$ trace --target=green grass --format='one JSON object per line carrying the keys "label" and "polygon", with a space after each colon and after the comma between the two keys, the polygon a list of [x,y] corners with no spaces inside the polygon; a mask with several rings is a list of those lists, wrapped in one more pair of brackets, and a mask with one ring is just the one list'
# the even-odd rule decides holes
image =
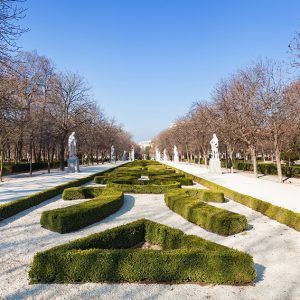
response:
{"label": "green grass", "polygon": [[[219,245],[196,236],[188,235],[177,229],[143,219],[134,222],[98,233],[89,236],[51,249],[46,251],[37,253],[34,257],[29,273],[30,283],[68,283],[101,282],[153,282],[182,283],[188,282],[197,283],[225,284],[238,285],[252,284],[256,276],[252,257],[245,253]],[[153,244],[160,244],[163,249],[159,251],[138,249],[131,249],[136,245],[146,241]]]}

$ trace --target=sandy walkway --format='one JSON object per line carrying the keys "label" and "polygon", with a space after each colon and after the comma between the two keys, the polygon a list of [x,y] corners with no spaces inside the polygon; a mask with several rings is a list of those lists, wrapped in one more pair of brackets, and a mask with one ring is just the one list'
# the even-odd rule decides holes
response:
{"label": "sandy walkway", "polygon": [[[0,253],[0,299],[127,299],[240,299],[296,299],[300,299],[300,242],[299,233],[237,203],[230,201],[226,203],[217,205],[246,215],[252,228],[248,231],[231,237],[222,237],[204,230],[197,226],[190,223],[167,208],[163,200],[163,195],[126,195],[124,206],[116,213],[102,221],[89,227],[74,233],[62,235],[41,228],[39,222],[42,211],[75,203],[65,202],[58,197],[24,213],[11,218],[0,223],[0,234],[1,238]],[[35,253],[65,242],[139,219],[145,218],[178,228],[189,234],[195,234],[210,240],[245,251],[253,255],[257,271],[259,275],[255,286],[238,287],[224,286],[203,286],[192,284],[169,285],[159,284],[102,284],[34,285],[29,285],[27,277],[29,266]]]}
{"label": "sandy walkway", "polygon": [[191,165],[184,163],[164,162],[164,163],[182,170],[194,175],[198,176],[236,191],[274,204],[300,213],[300,185],[282,184],[277,182],[269,181],[251,177],[250,176],[237,173],[232,174],[228,173],[217,175],[208,174],[208,169],[202,166],[195,165]]}
{"label": "sandy walkway", "polygon": [[[35,193],[48,188],[61,184],[87,176],[110,168],[116,166],[116,164],[106,163],[108,164],[80,167],[80,173],[71,173],[56,171],[52,172],[48,175],[47,171],[42,171],[34,172],[32,177],[29,177],[27,173],[15,175],[10,177],[8,181],[0,183],[0,205],[25,196],[29,194]],[[124,162],[118,162],[117,165],[122,163]]]}

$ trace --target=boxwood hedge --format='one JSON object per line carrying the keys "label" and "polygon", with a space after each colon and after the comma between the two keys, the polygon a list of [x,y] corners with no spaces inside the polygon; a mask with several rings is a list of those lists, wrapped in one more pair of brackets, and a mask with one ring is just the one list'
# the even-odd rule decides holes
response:
{"label": "boxwood hedge", "polygon": [[73,187],[80,186],[93,180],[95,176],[104,174],[112,172],[116,167],[111,169],[96,173],[79,179],[50,188],[21,198],[10,202],[5,204],[0,205],[0,221],[4,219],[8,218],[18,213],[31,207],[35,206],[56,196],[60,194],[67,188]]}
{"label": "boxwood hedge", "polygon": [[256,211],[261,213],[266,216],[290,227],[296,229],[294,230],[300,231],[300,214],[290,210],[277,206],[265,201],[243,194],[232,190],[197,176],[195,176],[181,170],[174,168],[180,173],[185,174],[189,178],[193,180],[214,191],[222,192],[226,197],[242,204]]}
{"label": "boxwood hedge", "polygon": [[[178,189],[171,191],[165,193],[165,202],[168,207],[175,212],[179,214],[189,221],[209,231],[222,235],[226,236],[238,233],[244,231],[248,226],[246,217],[242,215],[219,208],[210,205],[202,201],[198,200],[202,198],[209,201],[209,193],[202,197],[192,197],[188,195],[188,191]],[[201,196],[200,192],[198,195]]]}
{"label": "boxwood hedge", "polygon": [[70,190],[65,190],[64,195],[65,199],[71,200],[76,199],[76,197],[82,198],[94,196],[94,199],[86,202],[75,205],[42,212],[40,222],[43,227],[56,232],[65,233],[74,231],[99,221],[117,211],[123,204],[123,193],[113,189],[101,188],[97,188],[77,188],[74,194],[74,187]]}
{"label": "boxwood hedge", "polygon": [[180,188],[181,184],[178,182],[169,182],[164,184],[156,185],[147,185],[149,184],[141,185],[120,184],[112,183],[108,183],[107,187],[112,187],[120,191],[122,191],[128,193],[152,194],[162,194],[166,192],[175,188]]}
{"label": "boxwood hedge", "polygon": [[[186,235],[182,231],[143,219],[134,222],[98,233],[89,236],[51,249],[46,251],[37,253],[34,257],[29,274],[31,283],[117,282],[161,282],[178,283],[185,282],[241,285],[252,284],[256,276],[252,257],[248,254],[216,244],[193,235]],[[153,244],[160,244],[164,250],[143,250],[134,246],[146,241]]]}

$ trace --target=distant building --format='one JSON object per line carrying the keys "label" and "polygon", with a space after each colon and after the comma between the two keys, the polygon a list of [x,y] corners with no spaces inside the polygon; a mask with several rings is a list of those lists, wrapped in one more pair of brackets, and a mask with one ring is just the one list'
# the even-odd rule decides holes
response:
{"label": "distant building", "polygon": [[150,140],[146,141],[142,141],[137,144],[141,147],[142,150],[144,150],[148,147],[151,147],[152,141]]}

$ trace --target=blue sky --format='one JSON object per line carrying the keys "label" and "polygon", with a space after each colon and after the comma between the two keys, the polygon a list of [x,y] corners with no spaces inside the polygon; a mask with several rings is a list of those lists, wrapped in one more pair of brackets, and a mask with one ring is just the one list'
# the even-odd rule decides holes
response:
{"label": "blue sky", "polygon": [[21,22],[31,30],[18,41],[24,50],[37,50],[39,54],[49,56],[55,63],[58,70],[77,72],[85,77],[92,88],[93,96],[107,115],[116,118],[134,137],[135,141],[151,139],[178,117],[186,113],[193,102],[208,99],[213,88],[219,80],[256,59],[267,57],[281,60],[288,59],[288,45],[295,32],[300,30],[300,0],[229,0],[225,1],[177,0],[90,0],[83,1],[71,0],[27,0],[27,17]]}

